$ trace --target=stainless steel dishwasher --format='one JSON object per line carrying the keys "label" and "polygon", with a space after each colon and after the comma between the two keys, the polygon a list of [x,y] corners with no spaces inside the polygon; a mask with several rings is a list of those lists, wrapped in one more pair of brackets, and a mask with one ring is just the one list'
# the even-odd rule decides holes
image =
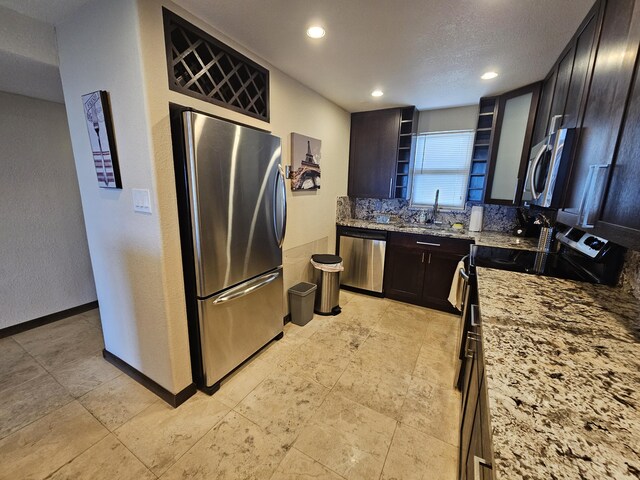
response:
{"label": "stainless steel dishwasher", "polygon": [[338,255],[342,257],[344,269],[341,276],[341,286],[351,289],[369,292],[382,296],[383,290],[385,256],[387,239],[387,232],[349,227],[338,227]]}

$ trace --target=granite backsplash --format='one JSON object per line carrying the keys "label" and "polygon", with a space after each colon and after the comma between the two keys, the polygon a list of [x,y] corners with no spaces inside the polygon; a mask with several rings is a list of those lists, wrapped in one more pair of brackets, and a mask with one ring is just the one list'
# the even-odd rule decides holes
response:
{"label": "granite backsplash", "polygon": [[[424,209],[412,208],[408,200],[396,199],[385,200],[379,199],[368,199],[344,197],[338,197],[337,204],[337,220],[355,219],[364,220],[375,220],[376,216],[381,214],[397,216],[398,220],[407,223],[420,223],[420,217],[424,215]],[[515,208],[495,205],[484,205],[483,230],[509,232],[517,225]],[[471,206],[467,205],[465,209],[450,211],[442,210],[438,212],[437,220],[446,224],[461,223],[468,227],[471,213]]]}
{"label": "granite backsplash", "polygon": [[622,273],[622,281],[623,287],[629,290],[636,298],[640,299],[640,251],[628,251]]}

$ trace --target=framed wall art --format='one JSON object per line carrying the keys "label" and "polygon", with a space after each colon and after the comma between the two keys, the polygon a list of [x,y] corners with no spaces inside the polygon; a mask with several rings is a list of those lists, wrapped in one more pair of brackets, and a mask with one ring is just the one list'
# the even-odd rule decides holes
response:
{"label": "framed wall art", "polygon": [[121,189],[122,185],[119,168],[108,94],[106,91],[97,91],[82,96],[83,107],[92,151],[93,160],[96,171],[98,182],[100,188]]}
{"label": "framed wall art", "polygon": [[316,190],[320,189],[320,178],[321,174],[319,162],[321,158],[321,140],[316,139],[292,132],[291,137],[292,166],[291,183],[293,191],[308,190]]}

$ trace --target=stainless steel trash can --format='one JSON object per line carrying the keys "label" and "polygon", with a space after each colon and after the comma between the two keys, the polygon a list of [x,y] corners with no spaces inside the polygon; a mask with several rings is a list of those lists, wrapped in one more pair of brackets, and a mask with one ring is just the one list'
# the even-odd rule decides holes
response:
{"label": "stainless steel trash can", "polygon": [[335,265],[340,264],[341,267],[342,258],[336,255],[320,254],[312,255],[313,262],[315,262],[314,269],[314,282],[317,286],[314,308],[315,313],[322,315],[336,315],[340,313],[341,309],[339,305],[340,281],[340,271],[328,271],[323,269],[322,265],[326,265],[329,270],[332,270]]}

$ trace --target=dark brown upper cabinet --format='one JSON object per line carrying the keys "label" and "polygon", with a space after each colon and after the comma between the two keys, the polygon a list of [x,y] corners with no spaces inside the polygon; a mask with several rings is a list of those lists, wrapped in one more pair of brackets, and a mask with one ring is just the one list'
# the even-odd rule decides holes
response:
{"label": "dark brown upper cabinet", "polygon": [[532,137],[539,100],[541,87],[540,82],[538,82],[498,96],[498,101],[495,127],[492,135],[484,202],[490,204],[513,205],[519,205],[522,197],[522,192],[532,141]]}
{"label": "dark brown upper cabinet", "polygon": [[406,107],[354,113],[351,116],[351,124],[348,193],[350,197],[387,199],[394,198],[407,198],[410,194],[410,174],[415,145],[415,135],[417,127],[417,112],[415,107]]}
{"label": "dark brown upper cabinet", "polygon": [[[577,145],[562,208],[557,215],[560,222],[586,230],[632,248],[640,248],[640,226],[632,211],[638,204],[638,187],[640,167],[640,151],[638,147],[637,80],[637,61],[640,42],[640,3],[633,0],[600,1],[593,10],[599,7],[597,25],[593,27],[587,22],[581,36],[594,35],[591,71],[587,70],[584,86],[583,115],[578,114],[576,124],[578,128]],[[586,53],[580,53],[580,36],[577,43],[575,65],[586,63]],[[581,83],[584,69],[578,70],[580,77],[575,83]],[[574,114],[563,119],[573,122]],[[571,85],[567,98],[572,99]],[[569,104],[564,111],[569,112]]]}

